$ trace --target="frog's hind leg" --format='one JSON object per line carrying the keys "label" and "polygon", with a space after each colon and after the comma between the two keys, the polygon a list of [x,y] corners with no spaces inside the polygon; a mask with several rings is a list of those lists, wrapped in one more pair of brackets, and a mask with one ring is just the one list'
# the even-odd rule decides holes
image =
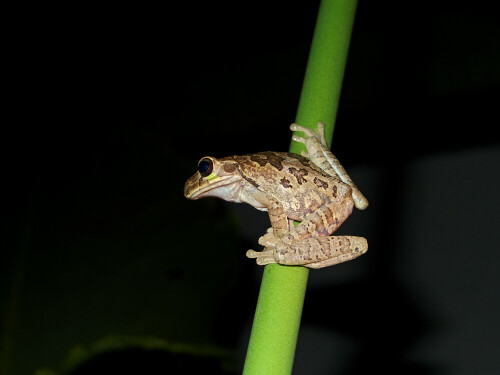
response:
{"label": "frog's hind leg", "polygon": [[363,237],[351,236],[331,236],[329,237],[312,237],[299,242],[291,246],[291,253],[301,253],[303,260],[310,260],[310,263],[302,264],[309,268],[321,268],[345,262],[357,258],[366,252],[368,248],[367,240]]}
{"label": "frog's hind leg", "polygon": [[[301,265],[310,268],[318,269],[352,260],[364,254],[368,250],[368,245],[366,239],[362,237],[352,236],[330,236],[328,237],[310,237],[292,245],[289,252],[280,258],[279,263],[285,265]],[[274,256],[274,249],[266,247],[262,252],[248,250],[246,254],[247,258],[255,258],[258,265],[265,265],[277,262]]]}

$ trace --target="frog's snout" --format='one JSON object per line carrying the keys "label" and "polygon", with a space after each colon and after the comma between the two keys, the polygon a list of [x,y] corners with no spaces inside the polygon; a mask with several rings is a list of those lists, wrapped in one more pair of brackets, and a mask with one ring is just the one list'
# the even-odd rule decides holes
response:
{"label": "frog's snout", "polygon": [[193,193],[195,190],[193,185],[195,180],[197,176],[192,176],[191,178],[187,180],[184,186],[184,195],[187,199],[191,199],[191,197]]}

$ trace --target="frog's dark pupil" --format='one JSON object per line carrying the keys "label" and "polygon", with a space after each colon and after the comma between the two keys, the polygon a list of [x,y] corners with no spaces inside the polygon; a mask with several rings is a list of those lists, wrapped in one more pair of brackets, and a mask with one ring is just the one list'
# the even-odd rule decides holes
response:
{"label": "frog's dark pupil", "polygon": [[205,160],[201,160],[198,165],[198,167],[199,171],[202,176],[205,176],[211,173],[212,169],[212,165],[211,161]]}

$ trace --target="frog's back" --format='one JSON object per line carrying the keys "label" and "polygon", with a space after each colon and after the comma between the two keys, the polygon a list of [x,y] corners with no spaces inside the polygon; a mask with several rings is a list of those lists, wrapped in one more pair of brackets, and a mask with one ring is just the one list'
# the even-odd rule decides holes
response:
{"label": "frog's back", "polygon": [[274,197],[284,205],[288,217],[297,220],[302,220],[305,215],[316,210],[327,202],[336,199],[340,189],[349,189],[337,178],[329,175],[305,157],[296,154],[281,152],[272,152],[268,151],[249,155],[233,156],[238,163],[242,176],[258,189]]}

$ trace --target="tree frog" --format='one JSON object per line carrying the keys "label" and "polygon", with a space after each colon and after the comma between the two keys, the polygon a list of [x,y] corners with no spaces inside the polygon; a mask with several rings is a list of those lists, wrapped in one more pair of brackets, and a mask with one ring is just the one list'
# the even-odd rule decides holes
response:
{"label": "tree frog", "polygon": [[[249,204],[259,210],[268,212],[271,226],[257,242],[265,248],[261,251],[248,250],[246,254],[247,258],[255,258],[258,265],[275,264],[303,266],[310,268],[321,268],[354,259],[368,251],[366,238],[354,236],[330,236],[351,213],[354,207],[363,210],[368,206],[368,202],[353,182],[337,159],[328,149],[324,135],[324,124],[319,122],[316,131],[293,123],[289,129],[304,132],[305,138],[294,134],[292,140],[305,144],[307,151],[301,155],[282,152],[262,152],[240,156],[230,156],[217,159],[210,156],[203,157],[198,164],[198,171],[185,183],[184,194],[186,198],[194,200],[207,197],[216,197],[232,202]],[[297,226],[292,225],[294,221],[301,221]]]}

